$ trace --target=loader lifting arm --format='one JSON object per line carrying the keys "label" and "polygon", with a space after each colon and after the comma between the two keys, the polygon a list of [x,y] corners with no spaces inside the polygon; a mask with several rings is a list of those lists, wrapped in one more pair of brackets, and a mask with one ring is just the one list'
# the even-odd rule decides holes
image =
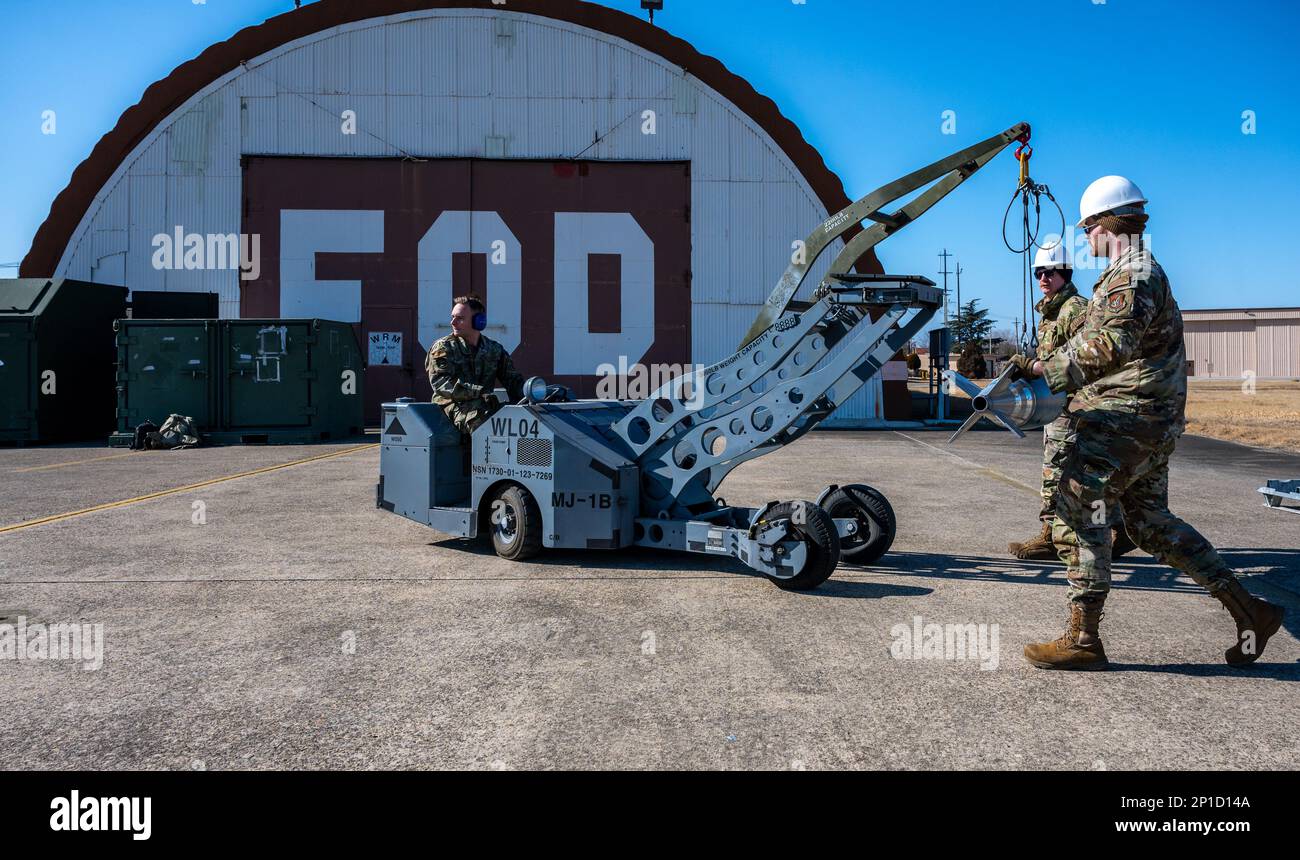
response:
{"label": "loader lifting arm", "polygon": [[[850,397],[931,319],[943,302],[942,294],[929,279],[920,276],[860,275],[847,270],[872,247],[921,215],[1010,144],[1029,140],[1030,126],[1021,122],[1003,132],[877,189],[824,221],[804,242],[804,253],[787,268],[734,355],[714,365],[664,385],[613,426],[643,470],[643,510],[679,515],[707,508],[724,476],[740,463],[787,444],[812,429]],[[806,305],[791,302],[819,255],[835,240],[866,218],[877,222],[847,243]],[[932,183],[931,187],[889,215],[880,209]],[[901,322],[910,308],[918,311],[909,321]],[[869,306],[882,313],[872,322]]]}
{"label": "loader lifting arm", "polygon": [[[817,258],[836,239],[866,219],[876,222],[849,241],[830,266],[828,277],[846,274],[859,259],[883,240],[913,221],[991,160],[1014,141],[1027,142],[1032,131],[1027,123],[1019,123],[1005,131],[885,185],[865,196],[829,218],[804,241],[804,253],[787,268],[740,344],[742,348],[756,338],[784,313]],[[937,180],[933,186],[893,213],[885,214],[880,209]]]}

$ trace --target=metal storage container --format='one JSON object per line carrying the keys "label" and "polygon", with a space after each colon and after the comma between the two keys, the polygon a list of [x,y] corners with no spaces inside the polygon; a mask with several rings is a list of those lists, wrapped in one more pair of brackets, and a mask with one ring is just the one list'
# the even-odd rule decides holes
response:
{"label": "metal storage container", "polygon": [[130,444],[136,426],[147,420],[159,425],[172,412],[194,417],[206,440],[221,443],[301,443],[346,438],[363,432],[363,362],[352,325],[328,320],[267,319],[263,320],[123,320],[118,323],[118,429],[109,442],[116,445]]}
{"label": "metal storage container", "polygon": [[219,428],[219,398],[217,345],[220,324],[217,320],[121,320],[115,323],[117,351],[116,391],[117,395],[117,431],[110,440],[110,444],[130,445],[136,426],[147,421],[160,426],[169,414],[176,413],[194,418],[205,435]]}
{"label": "metal storage container", "polygon": [[101,438],[113,428],[113,321],[125,313],[127,288],[65,279],[26,278],[0,280],[0,442],[23,443]]}
{"label": "metal storage container", "polygon": [[229,441],[253,442],[264,441],[286,442],[317,441],[349,437],[363,432],[363,385],[364,365],[353,325],[347,323],[315,319],[305,320],[268,319],[264,320],[221,320],[221,426]]}

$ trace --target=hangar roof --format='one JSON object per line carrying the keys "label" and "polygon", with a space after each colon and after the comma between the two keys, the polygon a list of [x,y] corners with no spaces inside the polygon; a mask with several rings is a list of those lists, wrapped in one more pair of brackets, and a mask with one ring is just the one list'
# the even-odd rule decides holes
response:
{"label": "hangar roof", "polygon": [[[344,24],[420,10],[453,9],[504,10],[490,0],[370,0],[364,4],[345,0],[322,0],[241,30],[227,40],[215,44],[147,88],[138,103],[122,113],[115,127],[101,138],[87,158],[75,169],[67,186],[56,197],[19,269],[19,277],[51,277],[69,240],[96,195],[122,161],[159,123],[196,93],[242,63],[295,40]],[[748,82],[729,71],[719,60],[699,53],[690,44],[634,16],[579,0],[513,0],[507,11],[555,19],[617,37],[663,57],[711,87],[751,118],[784,152],[831,214],[851,203],[839,179],[789,119],[783,116],[773,101],[755,91]],[[857,263],[860,270],[881,271],[873,251]]]}
{"label": "hangar roof", "polygon": [[1269,307],[1265,308],[1234,308],[1212,309],[1182,309],[1182,314],[1185,320],[1203,321],[1214,320],[1282,319],[1289,320],[1300,320],[1300,307]]}

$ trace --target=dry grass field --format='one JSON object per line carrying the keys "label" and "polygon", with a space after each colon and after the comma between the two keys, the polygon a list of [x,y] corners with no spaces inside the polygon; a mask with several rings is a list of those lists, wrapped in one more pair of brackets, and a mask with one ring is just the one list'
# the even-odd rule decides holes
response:
{"label": "dry grass field", "polygon": [[1300,451],[1300,381],[1261,381],[1254,383],[1254,393],[1247,393],[1240,381],[1193,382],[1189,383],[1187,413],[1188,426],[1187,432],[1254,446]]}

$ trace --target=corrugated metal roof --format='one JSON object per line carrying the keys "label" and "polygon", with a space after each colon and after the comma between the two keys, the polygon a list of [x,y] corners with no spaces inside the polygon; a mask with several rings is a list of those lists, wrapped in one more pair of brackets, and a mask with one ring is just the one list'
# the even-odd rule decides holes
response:
{"label": "corrugated metal roof", "polygon": [[762,305],[770,293],[779,275],[786,268],[763,269],[764,255],[761,249],[764,229],[764,219],[762,185],[755,183],[719,183],[727,188],[730,200],[729,241],[714,252],[727,252],[730,257],[730,286],[727,299],[735,304]]}
{"label": "corrugated metal roof", "polygon": [[386,65],[384,94],[391,96],[420,96],[423,92],[421,82],[425,59],[421,42],[423,34],[418,23],[411,26],[377,28],[383,35],[385,42],[383,53]]}
{"label": "corrugated metal roof", "polygon": [[[423,147],[421,151],[430,157],[449,156],[457,153],[459,136],[458,105],[459,100],[450,96],[426,96],[421,99],[419,135]],[[409,120],[397,120],[390,115],[389,122]]]}
{"label": "corrugated metal roof", "polygon": [[1211,320],[1285,319],[1300,320],[1300,307],[1277,307],[1273,308],[1202,309],[1182,309],[1183,319],[1200,321]]}
{"label": "corrugated metal roof", "polygon": [[[148,89],[140,104],[125,113],[76,172],[38,232],[20,270],[29,275],[54,275],[100,190],[114,183],[123,171],[123,153],[148,140],[174,118],[175,105],[191,105],[204,94],[234,81],[240,95],[272,93],[280,88],[266,73],[276,73],[275,63],[322,40],[377,27],[431,23],[454,31],[459,18],[490,17],[497,36],[518,31],[512,22],[539,23],[589,36],[601,45],[625,55],[634,53],[633,64],[647,65],[653,78],[657,69],[689,70],[730,99],[741,118],[756,122],[787,159],[797,163],[803,180],[811,184],[823,205],[835,211],[848,203],[841,184],[790,122],[780,115],[771,101],[763,98],[716,60],[698,53],[687,43],[627,13],[570,0],[538,0],[523,13],[478,4],[457,6],[457,0],[439,0],[438,9],[410,10],[407,0],[373,0],[364,4],[342,3],[313,7],[310,13],[287,12],[255,27],[249,27],[204,52],[203,62],[186,63]],[[304,92],[299,80],[311,76],[315,57],[299,58],[296,66],[284,69],[284,88]],[[455,69],[456,51],[439,52]]]}
{"label": "corrugated metal roof", "polygon": [[[152,236],[180,224],[188,232],[239,232],[241,225],[241,154],[324,156],[504,156],[514,158],[598,158],[620,160],[687,160],[691,161],[693,347],[696,361],[716,360],[731,352],[788,263],[792,244],[824,219],[827,210],[786,154],[753,119],[697,78],[642,48],[566,23],[515,12],[477,9],[420,11],[333,28],[283,46],[233,72],[185,102],[129,155],[103,193],[113,202],[84,217],[59,267],[63,276],[87,276],[95,261],[85,235],[125,235],[128,248],[122,276],[137,288],[193,289],[205,283],[220,291],[223,314],[231,308],[238,291],[237,273],[157,272],[149,263]],[[356,110],[358,134],[342,134],[342,111]],[[644,110],[655,110],[655,134],[642,133]],[[812,279],[824,272],[837,243],[814,269]],[[851,412],[873,415],[875,406],[863,400]],[[494,22],[504,16],[515,23],[503,29]]]}

